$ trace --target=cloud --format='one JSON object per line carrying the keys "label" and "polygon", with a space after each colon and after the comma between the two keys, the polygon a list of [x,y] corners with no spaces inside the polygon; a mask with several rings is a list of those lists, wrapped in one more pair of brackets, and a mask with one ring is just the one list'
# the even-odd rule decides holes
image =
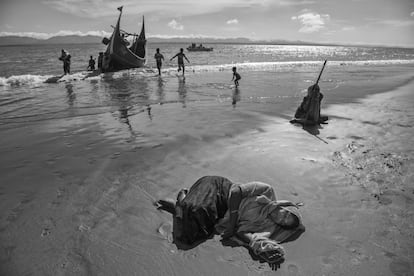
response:
{"label": "cloud", "polygon": [[355,30],[355,27],[351,26],[344,26],[342,29],[342,31],[351,31]]}
{"label": "cloud", "polygon": [[412,12],[411,12],[410,16],[414,17],[414,11]]}
{"label": "cloud", "polygon": [[140,13],[149,14],[158,14],[164,17],[173,15],[175,17],[190,15],[204,14],[218,12],[230,8],[248,8],[260,6],[262,7],[279,6],[292,6],[307,5],[315,3],[315,0],[246,0],[242,1],[238,0],[211,0],[205,1],[183,0],[124,0],[120,1],[106,0],[40,0],[45,4],[61,12],[75,15],[80,17],[91,18],[96,18],[104,16],[113,16],[117,14],[116,7],[124,5],[123,14],[136,14]]}
{"label": "cloud", "polygon": [[321,29],[325,28],[325,24],[328,20],[329,22],[330,16],[327,14],[319,14],[312,12],[307,12],[298,16],[294,16],[290,18],[295,21],[299,21],[302,25],[302,26],[299,30],[299,32],[307,33],[311,33],[320,31]]}
{"label": "cloud", "polygon": [[233,24],[238,24],[239,23],[238,19],[233,19],[229,20],[225,23],[230,25]]}
{"label": "cloud", "polygon": [[281,6],[293,6],[306,5],[313,4],[317,1],[301,0],[280,0],[275,2]]}
{"label": "cloud", "polygon": [[112,34],[104,31],[91,31],[85,32],[75,31],[61,30],[61,31],[54,33],[50,33],[28,32],[0,32],[0,37],[5,36],[10,36],[29,37],[39,39],[47,39],[51,37],[58,36],[74,35],[85,36],[89,35],[102,37],[111,35]]}
{"label": "cloud", "polygon": [[414,26],[414,21],[412,20],[384,20],[386,21],[381,21],[378,23],[394,27],[401,27]]}
{"label": "cloud", "polygon": [[167,25],[171,28],[175,30],[180,30],[180,31],[184,29],[184,26],[176,21],[174,18],[173,20],[168,23]]}
{"label": "cloud", "polygon": [[176,38],[180,38],[199,39],[204,39],[208,38],[217,39],[224,39],[228,37],[219,36],[215,36],[199,34],[195,34],[179,35],[174,35],[156,34],[148,34],[148,36],[146,37],[153,38],[160,38],[167,39]]}

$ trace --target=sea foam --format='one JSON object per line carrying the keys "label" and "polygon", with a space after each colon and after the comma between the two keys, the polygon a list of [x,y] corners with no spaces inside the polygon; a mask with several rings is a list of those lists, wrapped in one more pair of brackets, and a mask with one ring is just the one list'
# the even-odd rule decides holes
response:
{"label": "sea foam", "polygon": [[[0,86],[8,87],[28,85],[29,86],[37,86],[43,84],[88,80],[106,78],[118,79],[128,75],[134,75],[142,77],[152,77],[157,76],[157,72],[156,68],[150,67],[123,70],[116,72],[97,74],[91,74],[91,72],[85,71],[76,72],[72,74],[63,76],[43,75],[18,75],[7,77],[0,77]],[[236,66],[238,70],[255,71],[278,71],[280,72],[293,70],[297,67],[302,69],[320,67],[323,61],[288,61],[266,62],[249,62],[233,63],[213,65],[195,65],[187,64],[186,68],[186,72],[196,73],[230,71],[232,67]],[[328,61],[328,66],[360,66],[360,67],[384,65],[405,65],[414,64],[414,60],[382,60],[338,61]],[[177,71],[177,67],[165,67],[161,70],[164,76],[174,76],[182,73]]]}

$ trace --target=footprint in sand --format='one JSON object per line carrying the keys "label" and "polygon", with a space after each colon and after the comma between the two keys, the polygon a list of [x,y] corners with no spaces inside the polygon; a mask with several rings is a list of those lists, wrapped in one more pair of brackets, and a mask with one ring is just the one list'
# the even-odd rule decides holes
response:
{"label": "footprint in sand", "polygon": [[51,235],[51,233],[50,229],[46,228],[44,228],[41,233],[41,236],[42,238],[48,236],[50,233]]}
{"label": "footprint in sand", "polygon": [[362,121],[362,123],[376,126],[377,124],[378,126],[379,122],[366,121]]}
{"label": "footprint in sand", "polygon": [[119,157],[121,154],[120,152],[115,152],[115,154],[114,152],[110,158],[112,159],[115,159]]}
{"label": "footprint in sand", "polygon": [[296,265],[291,263],[287,266],[288,276],[299,276],[301,275],[299,271],[299,267]]}
{"label": "footprint in sand", "polygon": [[360,136],[352,135],[351,135],[349,136],[348,137],[355,140],[364,140],[366,139]]}
{"label": "footprint in sand", "polygon": [[324,256],[321,263],[328,268],[331,269],[333,268],[336,262],[334,258],[328,256]]}
{"label": "footprint in sand", "polygon": [[65,194],[65,188],[58,188],[56,194],[56,198],[48,205],[52,208],[55,208],[59,206],[62,202],[64,198]]}
{"label": "footprint in sand", "polygon": [[379,203],[383,205],[388,205],[392,203],[392,199],[387,197],[383,195],[379,195],[378,198]]}
{"label": "footprint in sand", "polygon": [[412,275],[411,272],[412,274],[411,268],[409,263],[403,260],[398,259],[394,259],[390,264],[389,267],[392,273],[397,276],[407,276]]}
{"label": "footprint in sand", "polygon": [[169,242],[172,243],[173,239],[172,234],[172,224],[169,222],[164,222],[158,227],[157,232],[161,234],[161,236]]}
{"label": "footprint in sand", "polygon": [[4,248],[3,246],[0,256],[0,263],[5,263],[11,261],[13,253],[13,252],[16,248],[16,246],[5,246]]}
{"label": "footprint in sand", "polygon": [[29,203],[34,199],[33,194],[24,192],[21,192],[22,198],[18,205],[15,208],[11,209],[9,214],[6,218],[6,221],[10,223],[16,221],[20,216],[23,211],[24,211],[25,205]]}
{"label": "footprint in sand", "polygon": [[356,240],[352,240],[348,242],[347,241],[346,249],[355,257],[351,259],[351,263],[355,264],[353,265],[358,265],[363,261],[365,261],[369,259],[369,258],[366,254],[365,250],[363,247],[361,242]]}
{"label": "footprint in sand", "polygon": [[302,157],[301,159],[305,161],[308,161],[314,163],[319,162],[317,160],[312,158],[306,157]]}
{"label": "footprint in sand", "polygon": [[54,219],[52,218],[45,218],[43,221],[43,228],[40,236],[43,238],[51,234],[51,229],[53,229],[56,225],[56,223]]}
{"label": "footprint in sand", "polygon": [[64,145],[69,148],[73,146],[73,143],[71,142],[64,142]]}

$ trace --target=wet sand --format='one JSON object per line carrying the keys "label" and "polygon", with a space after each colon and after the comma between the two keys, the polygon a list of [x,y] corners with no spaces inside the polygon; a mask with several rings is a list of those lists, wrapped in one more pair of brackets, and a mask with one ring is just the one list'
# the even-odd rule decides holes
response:
{"label": "wet sand", "polygon": [[[324,94],[328,102],[322,113],[330,117],[329,123],[316,129],[306,129],[290,124],[288,120],[296,107],[294,101],[276,111],[256,112],[259,107],[239,102],[233,109],[231,91],[227,89],[228,97],[213,104],[207,101],[188,102],[183,110],[183,102],[152,106],[150,117],[146,109],[124,120],[121,126],[107,127],[114,123],[112,114],[68,118],[2,130],[1,138],[0,231],[0,274],[10,275],[290,275],[411,275],[414,270],[414,239],[412,235],[414,226],[414,173],[413,151],[414,83],[395,78],[387,81],[390,91],[360,99],[342,94],[350,90],[350,86],[343,86],[331,96]],[[307,230],[297,241],[285,244],[286,260],[278,272],[272,272],[267,265],[253,260],[245,248],[224,246],[218,236],[188,251],[179,251],[171,241],[171,215],[154,209],[153,200],[173,196],[180,188],[188,187],[203,175],[223,175],[236,182],[258,180],[274,185],[278,198],[305,203],[301,210]],[[367,83],[361,89],[361,95],[384,91],[381,83]],[[257,88],[251,83],[243,88],[242,97]]]}

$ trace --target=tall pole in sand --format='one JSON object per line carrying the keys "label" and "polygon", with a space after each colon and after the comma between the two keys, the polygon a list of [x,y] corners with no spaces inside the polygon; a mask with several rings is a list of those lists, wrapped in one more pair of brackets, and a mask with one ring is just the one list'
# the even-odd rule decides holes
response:
{"label": "tall pole in sand", "polygon": [[327,60],[325,60],[322,68],[319,75],[315,84],[319,84],[318,83],[321,77],[323,71],[327,62]]}

